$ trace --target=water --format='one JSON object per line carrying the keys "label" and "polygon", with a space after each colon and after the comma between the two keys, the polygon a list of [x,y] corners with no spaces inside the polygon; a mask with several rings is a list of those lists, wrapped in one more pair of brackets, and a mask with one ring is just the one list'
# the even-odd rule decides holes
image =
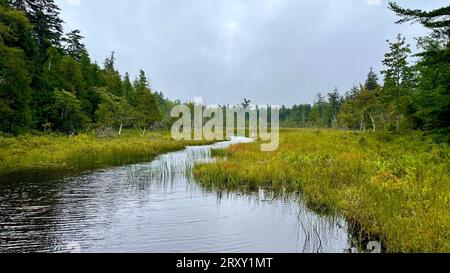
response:
{"label": "water", "polygon": [[[200,147],[190,147],[185,150],[160,156],[151,163],[112,168],[66,177],[49,177],[34,175],[30,178],[12,179],[0,183],[0,252],[173,252],[258,252],[344,252],[351,248],[346,221],[338,217],[326,217],[317,215],[303,206],[297,195],[277,198],[269,192],[261,190],[254,194],[243,194],[227,192],[206,192],[191,176],[191,169],[195,162],[211,160],[211,148],[226,147],[232,142],[224,142],[210,146]],[[249,140],[236,137],[233,142],[244,142]]]}

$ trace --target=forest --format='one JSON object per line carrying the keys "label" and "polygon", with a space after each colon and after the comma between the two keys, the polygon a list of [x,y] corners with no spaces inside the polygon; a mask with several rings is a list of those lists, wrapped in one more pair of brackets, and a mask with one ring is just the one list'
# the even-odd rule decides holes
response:
{"label": "forest", "polygon": [[[401,24],[409,22],[421,24],[431,32],[429,36],[417,38],[417,46],[421,52],[417,54],[412,54],[411,45],[407,44],[405,38],[400,33],[393,42],[388,40],[389,50],[382,61],[386,69],[381,71],[382,79],[371,69],[365,82],[340,95],[337,88],[326,96],[318,94],[314,104],[295,105],[292,109],[282,108],[280,119],[285,127],[304,127],[361,130],[381,130],[395,132],[409,130],[423,130],[435,136],[442,141],[449,142],[450,108],[450,6],[444,7],[432,11],[412,10],[402,8],[392,1],[388,7],[402,18],[396,23]],[[411,62],[412,57],[417,61]]]}
{"label": "forest", "polygon": [[161,92],[155,92],[150,89],[149,77],[140,69],[137,79],[131,79],[127,72],[123,77],[116,69],[114,51],[101,66],[91,60],[88,52],[82,41],[83,37],[78,29],[64,34],[58,6],[51,0],[36,1],[32,0],[0,0],[0,132],[16,135],[31,132],[59,132],[72,134],[93,129],[106,129],[116,127],[145,129],[167,126],[164,114],[169,112],[171,102],[167,100]]}
{"label": "forest", "polygon": [[[78,133],[95,129],[126,128],[169,128],[171,123],[170,110],[175,103],[164,97],[163,93],[151,89],[148,75],[141,69],[136,79],[130,79],[130,74],[120,75],[115,65],[114,51],[101,66],[91,60],[79,29],[64,34],[59,8],[53,0],[0,0],[0,116],[0,132],[15,135],[32,132],[49,132]],[[432,135],[439,141],[448,142],[450,130],[450,24],[449,18],[450,6],[430,11],[412,10],[403,8],[392,2],[388,7],[400,17],[399,24],[412,22],[421,24],[430,30],[430,36],[417,38],[418,54],[412,54],[411,46],[400,33],[394,41],[388,41],[389,50],[382,61],[386,69],[381,71],[382,79],[371,68],[365,82],[341,94],[337,88],[326,95],[318,94],[314,104],[300,104],[288,108],[283,106],[280,112],[281,126],[291,128],[328,128],[354,130],[382,130],[394,132],[412,130],[422,130]]]}
{"label": "forest", "polygon": [[[388,40],[389,50],[382,61],[386,69],[381,71],[382,79],[371,69],[365,82],[346,92],[344,96],[339,93],[337,88],[325,96],[321,94],[317,95],[314,105],[305,104],[297,105],[290,109],[283,107],[280,114],[280,119],[284,127],[300,127],[327,128],[361,130],[382,130],[395,132],[409,130],[423,130],[435,136],[441,141],[449,142],[450,124],[450,22],[449,18],[450,6],[444,7],[431,11],[411,10],[400,7],[392,1],[388,7],[402,18],[396,23],[401,24],[409,22],[421,24],[431,32],[429,36],[417,38],[417,46],[421,52],[417,54],[412,54],[411,45],[407,44],[405,38],[400,33],[393,42]],[[418,61],[412,62],[413,57]]]}
{"label": "forest", "polygon": [[[397,24],[419,24],[429,31],[424,37],[406,37],[401,34],[387,41],[382,71],[360,71],[363,82],[349,90],[330,89],[317,95],[313,104],[302,102],[280,108],[280,146],[276,151],[264,152],[260,150],[261,140],[236,137],[228,140],[176,141],[169,131],[175,121],[170,112],[174,106],[184,103],[192,109],[195,104],[167,98],[165,94],[152,86],[151,77],[143,69],[121,75],[115,52],[105,52],[106,59],[100,65],[90,56],[81,30],[75,29],[65,33],[60,9],[54,0],[0,0],[0,197],[2,201],[0,219],[0,252],[69,252],[68,246],[77,246],[87,251],[214,252],[231,251],[366,252],[368,243],[377,242],[382,252],[450,252],[450,55],[450,5],[429,11],[406,8],[390,1],[387,8],[398,17]],[[290,203],[297,205],[300,213],[285,213]],[[288,223],[295,223],[297,240],[293,240]],[[240,106],[250,108],[252,101],[246,98]],[[416,45],[407,44],[408,38],[416,38]],[[233,105],[218,105],[224,111]],[[240,213],[220,214],[227,211],[235,211]],[[338,239],[327,244],[327,238]]]}

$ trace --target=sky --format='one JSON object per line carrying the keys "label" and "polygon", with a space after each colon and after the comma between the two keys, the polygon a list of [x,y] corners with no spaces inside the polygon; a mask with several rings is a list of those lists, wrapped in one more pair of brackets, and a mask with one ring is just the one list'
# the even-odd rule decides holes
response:
{"label": "sky", "polygon": [[[163,93],[172,100],[193,101],[195,97],[203,97],[205,104],[234,104],[242,102],[244,98],[252,99],[252,104],[291,105],[303,103],[312,103],[318,93],[326,94],[337,88],[343,94],[353,86],[364,81],[371,67],[377,72],[383,70],[382,59],[388,48],[387,39],[393,40],[399,32],[408,38],[413,50],[417,49],[414,37],[423,36],[427,31],[419,25],[394,25],[398,18],[387,7],[387,0],[56,0],[61,9],[65,30],[80,29],[92,59],[101,64],[113,50],[116,54],[116,65],[121,74],[128,72],[134,77],[141,68],[149,75],[152,89]],[[431,9],[446,6],[447,0],[398,0],[399,5],[411,8]]]}

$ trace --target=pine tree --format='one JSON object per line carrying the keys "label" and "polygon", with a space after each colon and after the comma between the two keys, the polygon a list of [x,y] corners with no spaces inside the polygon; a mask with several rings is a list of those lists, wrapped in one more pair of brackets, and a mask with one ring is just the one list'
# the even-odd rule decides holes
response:
{"label": "pine tree", "polygon": [[321,116],[319,110],[317,106],[314,106],[311,111],[309,118],[308,126],[314,128],[320,127],[320,122]]}
{"label": "pine tree", "polygon": [[416,10],[406,9],[401,7],[394,2],[389,2],[389,8],[402,18],[396,23],[400,24],[408,22],[413,22],[411,23],[419,22],[424,26],[433,30],[435,38],[442,38],[447,39],[447,46],[450,46],[450,5],[437,9],[430,11]]}
{"label": "pine tree", "polygon": [[[50,129],[66,133],[85,129],[93,121],[105,126],[138,126],[147,128],[162,120],[161,108],[170,109],[171,102],[165,99],[162,94],[156,95],[151,91],[148,79],[142,70],[139,75],[139,79],[133,85],[127,72],[123,81],[115,66],[115,56],[114,52],[106,59],[104,70],[91,61],[79,31],[75,30],[67,34],[66,38],[61,39],[62,29],[59,9],[53,0],[0,0],[0,131],[10,133],[26,132],[32,129],[45,130]],[[61,42],[65,42],[63,48],[59,47]],[[167,125],[171,121],[169,116]]]}
{"label": "pine tree", "polygon": [[75,60],[80,61],[83,55],[88,55],[85,45],[80,41],[85,37],[81,36],[80,31],[77,29],[66,34],[66,37],[62,40],[65,42],[64,51],[67,55],[72,56]]}
{"label": "pine tree", "polygon": [[339,88],[335,88],[333,92],[328,94],[328,98],[331,115],[330,116],[331,127],[335,128],[337,125],[337,116],[343,101],[342,96],[339,94],[338,89]]}
{"label": "pine tree", "polygon": [[9,4],[9,6],[19,10],[24,11],[25,11],[26,13],[28,4],[26,0],[7,0]]}
{"label": "pine tree", "polygon": [[383,62],[387,69],[381,72],[385,75],[384,91],[388,96],[387,100],[395,101],[396,123],[396,130],[400,131],[400,121],[402,117],[403,107],[405,103],[403,103],[402,99],[406,94],[405,92],[411,89],[413,78],[412,69],[409,64],[408,59],[411,52],[410,46],[406,43],[406,39],[399,34],[395,42],[391,42],[388,40],[390,51],[386,53]]}
{"label": "pine tree", "polygon": [[406,39],[399,34],[398,34],[396,42],[391,42],[388,40],[390,51],[385,54],[385,58],[382,63],[388,68],[381,73],[385,75],[385,83],[391,86],[399,87],[399,86],[408,84],[410,80],[411,74],[411,69],[409,66],[408,59],[411,53],[410,45],[406,43]]}
{"label": "pine tree", "polygon": [[115,60],[116,62],[115,55],[115,51],[111,52],[110,56],[105,59],[104,64],[104,69],[107,71],[114,72],[115,70]]}
{"label": "pine tree", "polygon": [[138,102],[136,107],[135,116],[135,125],[140,128],[147,128],[152,126],[156,122],[161,121],[162,117],[159,107],[154,95],[153,95],[149,86],[149,82],[147,77],[144,71],[140,69],[139,77],[136,81],[134,87],[136,91],[137,100]]}
{"label": "pine tree", "polygon": [[81,102],[83,111],[92,121],[95,117],[96,106],[99,102],[97,100],[98,98],[93,90],[94,85],[94,75],[92,66],[91,61],[88,54],[86,53],[81,55],[81,59],[79,63],[82,80],[82,88],[78,90],[77,97]]}
{"label": "pine tree", "polygon": [[417,88],[414,103],[416,110],[415,116],[417,119],[416,123],[419,128],[428,130],[437,133],[442,136],[444,141],[450,142],[450,37],[450,6],[446,6],[430,11],[414,10],[402,8],[392,2],[388,6],[402,18],[397,23],[401,24],[407,22],[420,23],[433,32],[429,37],[423,37],[419,39],[419,47],[424,51],[417,55],[420,59],[417,66],[419,74]]}
{"label": "pine tree", "polygon": [[104,68],[103,72],[104,80],[105,80],[104,85],[110,93],[118,97],[123,97],[125,92],[124,90],[123,83],[121,77],[121,76],[117,70],[116,71],[115,64],[116,59],[115,56],[115,52],[112,52],[110,56],[105,59],[104,64]]}
{"label": "pine tree", "polygon": [[54,0],[10,0],[10,4],[13,8],[24,11],[33,26],[33,33],[38,45],[44,53],[50,46],[59,47],[61,46],[61,39],[63,34],[62,21],[60,17],[60,9],[54,2]]}
{"label": "pine tree", "polygon": [[367,79],[365,83],[365,86],[368,91],[374,91],[378,89],[379,88],[378,77],[376,73],[374,71],[373,73],[373,68],[370,68],[370,71],[368,75]]}
{"label": "pine tree", "polygon": [[325,97],[320,93],[316,96],[315,104],[314,102],[314,107],[318,112],[320,119],[320,121],[315,123],[315,127],[327,127],[332,119],[331,114],[331,113],[328,102],[327,102]]}
{"label": "pine tree", "polygon": [[130,77],[128,71],[125,75],[123,82],[124,92],[125,97],[128,103],[129,104],[134,107],[138,106],[137,105],[137,98],[135,89],[130,79]]}

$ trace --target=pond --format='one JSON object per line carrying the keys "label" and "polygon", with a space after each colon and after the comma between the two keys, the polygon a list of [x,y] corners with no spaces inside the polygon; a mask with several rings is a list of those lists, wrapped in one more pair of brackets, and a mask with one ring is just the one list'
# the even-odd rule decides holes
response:
{"label": "pond", "polygon": [[189,147],[183,151],[162,155],[149,163],[103,169],[70,176],[49,176],[34,174],[0,182],[0,252],[134,252],[154,253],[179,252],[243,253],[254,252],[258,253],[327,252],[347,252],[351,247],[351,239],[346,221],[338,216],[320,216],[309,210],[296,195],[276,197],[269,192],[261,190],[253,194],[205,190],[191,177],[191,170],[195,163],[213,160],[210,153],[212,148],[224,148],[233,143],[248,142],[246,138],[234,138],[230,141],[202,147]]}

